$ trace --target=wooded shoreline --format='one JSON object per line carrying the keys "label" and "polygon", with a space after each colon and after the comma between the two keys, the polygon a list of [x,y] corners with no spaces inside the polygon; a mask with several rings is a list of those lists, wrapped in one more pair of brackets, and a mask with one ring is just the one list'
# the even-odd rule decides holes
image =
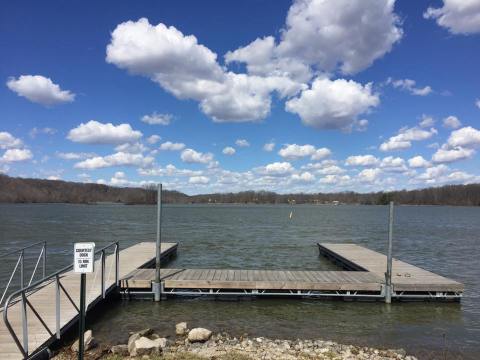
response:
{"label": "wooded shoreline", "polygon": [[[350,204],[373,205],[382,205],[394,200],[397,204],[414,205],[441,205],[480,206],[480,184],[469,184],[467,185],[449,185],[413,190],[404,190],[388,192],[359,193],[350,191],[335,193],[310,193],[282,194],[266,191],[246,191],[235,193],[218,193],[194,195],[189,195],[176,191],[165,190],[163,194],[163,203],[178,204],[200,204],[204,203],[243,204]],[[92,204],[104,202],[130,204],[154,204],[156,200],[156,190],[154,186],[149,186],[144,188],[124,187],[115,187],[101,184],[68,182],[57,180],[15,178],[0,174],[0,203],[63,203]]]}

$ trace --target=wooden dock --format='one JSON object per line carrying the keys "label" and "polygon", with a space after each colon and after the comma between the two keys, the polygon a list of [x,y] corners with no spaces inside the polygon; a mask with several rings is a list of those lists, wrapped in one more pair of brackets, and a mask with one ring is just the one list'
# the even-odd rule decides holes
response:
{"label": "wooden dock", "polygon": [[[204,269],[161,269],[161,276],[166,294],[170,293],[174,290],[185,289],[192,289],[223,290],[222,294],[227,290],[266,290],[270,295],[273,291],[279,293],[293,291],[307,291],[311,290],[322,291],[356,291],[381,292],[380,279],[375,275],[369,272],[333,271],[295,271],[251,270]],[[150,288],[155,275],[155,269],[139,269],[134,271],[121,281],[121,287],[132,289],[143,289]]]}
{"label": "wooden dock", "polygon": [[[283,296],[318,297],[358,299],[372,299],[383,300],[385,296],[385,286],[386,256],[364,247],[352,244],[318,244],[320,253],[350,271],[312,271],[209,269],[161,269],[161,276],[164,295],[185,295],[192,296],[207,295],[222,296],[226,295],[247,296]],[[462,296],[463,284],[457,282],[398,260],[393,259],[393,298],[399,300],[406,299],[457,300]],[[122,293],[127,296],[151,295],[152,282],[156,272],[152,269],[136,269],[121,280]]]}
{"label": "wooden dock", "polygon": [[[435,294],[440,293],[451,293],[452,295],[463,292],[464,288],[463,284],[399,260],[394,258],[392,262],[392,279],[394,295],[401,295],[427,293]],[[385,255],[355,244],[335,244],[323,243],[318,245],[320,253],[347,268],[353,270],[367,271],[384,279],[386,270],[387,258]]]}
{"label": "wooden dock", "polygon": [[[41,322],[31,308],[27,306],[28,332],[28,349],[30,354],[47,345],[55,339],[57,323],[55,300],[58,293],[55,280],[46,282],[25,297],[45,323]],[[60,291],[60,315],[59,324],[60,334],[64,332],[75,323],[78,317],[80,278],[79,274],[70,271],[62,274],[60,280],[64,290]],[[120,279],[138,268],[152,265],[155,260],[155,242],[143,242],[119,251],[119,273]],[[100,259],[95,264],[95,272],[87,275],[87,291],[86,302],[88,310],[92,309],[94,305],[104,298],[101,289]],[[7,328],[5,323],[0,321],[0,359],[5,360],[24,358]],[[8,320],[19,339],[23,345],[22,310],[21,302],[15,301],[8,309]],[[105,257],[105,292],[108,293],[117,288],[115,280],[115,253]],[[177,243],[162,243],[162,259],[166,259],[174,255],[177,249]],[[65,293],[69,295],[77,307],[71,303]]]}

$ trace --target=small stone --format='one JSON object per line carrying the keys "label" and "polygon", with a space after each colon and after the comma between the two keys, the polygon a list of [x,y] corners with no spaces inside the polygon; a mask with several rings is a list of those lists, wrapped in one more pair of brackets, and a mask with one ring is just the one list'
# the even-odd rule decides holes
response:
{"label": "small stone", "polygon": [[212,333],[210,330],[203,328],[193,328],[188,334],[188,340],[191,342],[204,342],[208,340],[211,337]]}
{"label": "small stone", "polygon": [[186,333],[188,332],[187,323],[185,322],[181,322],[177,324],[176,325],[176,335],[182,336],[187,334]]}
{"label": "small stone", "polygon": [[[93,334],[91,330],[87,330],[84,334],[84,350],[87,351],[95,347],[96,343],[93,337]],[[74,353],[79,351],[79,339],[78,339],[72,344],[71,349]]]}
{"label": "small stone", "polygon": [[123,344],[119,345],[112,346],[111,350],[110,350],[112,354],[120,355],[121,356],[125,356],[129,355],[128,346],[129,345]]}

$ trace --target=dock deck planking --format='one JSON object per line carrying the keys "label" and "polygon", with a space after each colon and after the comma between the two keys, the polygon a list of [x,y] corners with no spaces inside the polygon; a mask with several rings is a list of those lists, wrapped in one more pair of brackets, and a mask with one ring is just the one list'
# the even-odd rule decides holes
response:
{"label": "dock deck planking", "polygon": [[[399,292],[405,291],[410,292],[463,292],[464,288],[463,284],[402,261],[393,258],[392,263],[392,281],[394,291]],[[374,274],[383,279],[385,275],[387,261],[387,257],[382,254],[364,247],[354,244],[341,244],[323,243],[318,245],[321,253],[334,258],[338,261],[354,267]],[[350,272],[349,275],[356,272]]]}
{"label": "dock deck planking", "polygon": [[[119,274],[121,278],[140,267],[149,265],[155,257],[155,242],[143,242],[119,251]],[[37,311],[54,334],[56,327],[56,316],[55,307],[56,289],[55,282],[46,282],[43,287],[27,296],[28,300]],[[28,333],[28,344],[30,354],[47,343],[52,337],[27,305]],[[86,304],[88,310],[102,299],[101,290],[101,267],[100,260],[95,261],[95,272],[87,275],[86,294]],[[1,359],[10,360],[23,359],[21,353],[14,342],[4,322],[0,321],[0,339]],[[62,291],[60,300],[60,328],[64,331],[78,318],[78,312]],[[60,275],[61,283],[78,308],[79,305],[80,275],[70,271]],[[21,305],[18,301],[10,306],[8,312],[8,318],[15,332],[22,343],[22,328]],[[115,287],[115,254],[105,256],[105,288],[109,291]],[[176,243],[162,243],[162,256],[170,255],[178,249]]]}
{"label": "dock deck planking", "polygon": [[[293,271],[271,270],[242,270],[220,269],[161,269],[161,276],[166,292],[170,289],[189,289],[193,288],[212,289],[251,289],[282,290],[341,290],[364,291],[381,291],[381,279],[375,275],[367,272],[351,272],[348,279],[342,276],[347,271],[330,271],[331,280],[324,279],[318,280],[326,272],[322,271]],[[121,281],[121,287],[131,289],[150,289],[155,275],[155,269],[139,269],[134,271]]]}

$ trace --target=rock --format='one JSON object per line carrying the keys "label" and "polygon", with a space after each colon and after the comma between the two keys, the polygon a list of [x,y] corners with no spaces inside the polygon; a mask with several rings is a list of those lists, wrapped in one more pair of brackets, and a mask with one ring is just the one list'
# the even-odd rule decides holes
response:
{"label": "rock", "polygon": [[[87,351],[95,347],[96,343],[93,337],[93,334],[91,330],[87,330],[84,334],[84,350]],[[79,351],[79,339],[78,339],[72,344],[71,349],[74,353]]]}
{"label": "rock", "polygon": [[112,346],[111,350],[110,350],[112,354],[120,355],[121,356],[125,356],[129,355],[128,346],[129,345],[123,344],[119,345]]}
{"label": "rock", "polygon": [[141,338],[141,336],[137,333],[133,333],[129,338],[127,346],[128,350],[128,352],[131,354],[133,352],[135,344],[135,341]]}
{"label": "rock", "polygon": [[175,327],[176,331],[176,335],[182,336],[187,334],[186,333],[188,332],[187,323],[185,322],[181,322],[175,325],[177,326]]}
{"label": "rock", "polygon": [[153,333],[153,329],[149,328],[147,328],[137,332],[131,333],[127,344],[128,346],[128,352],[130,353],[132,352],[135,341],[141,338],[142,337],[148,337],[152,335]]}
{"label": "rock", "polygon": [[161,353],[162,349],[166,347],[167,342],[166,338],[160,338],[153,340],[146,337],[141,337],[133,342],[133,346],[131,346],[130,356],[156,355]]}
{"label": "rock", "polygon": [[212,333],[210,330],[203,328],[193,328],[188,334],[188,340],[191,342],[204,342],[208,340],[211,337]]}

